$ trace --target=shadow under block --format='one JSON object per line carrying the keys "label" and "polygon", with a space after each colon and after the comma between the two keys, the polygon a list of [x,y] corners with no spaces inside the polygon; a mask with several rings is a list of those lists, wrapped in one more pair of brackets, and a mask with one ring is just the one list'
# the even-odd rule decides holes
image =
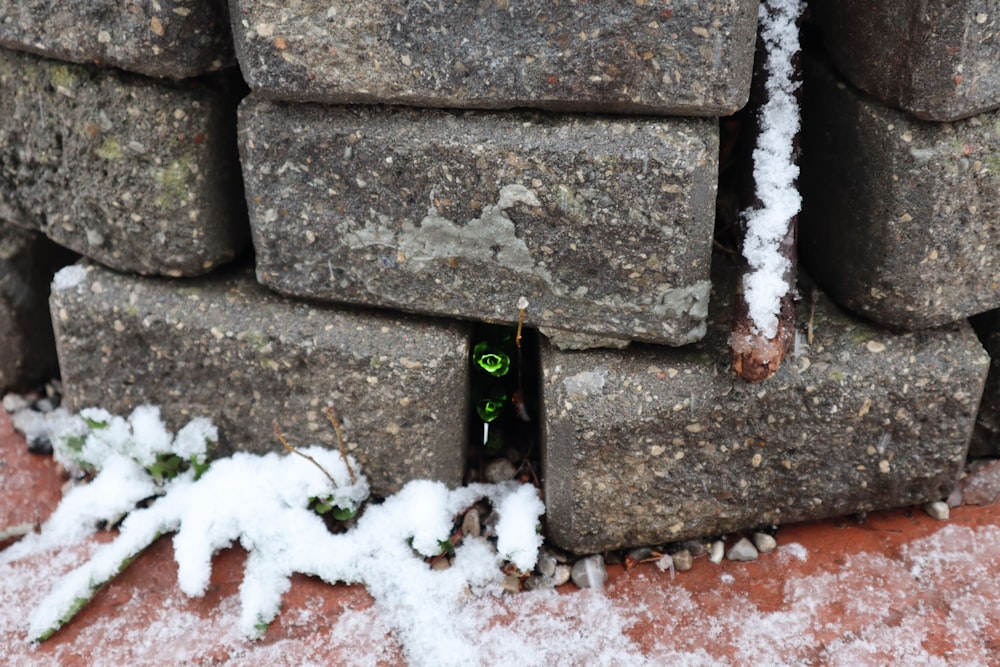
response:
{"label": "shadow under block", "polygon": [[528,298],[527,324],[571,345],[588,336],[679,345],[701,339],[705,330],[717,177],[718,127],[716,120],[627,118],[350,107],[273,103],[253,94],[240,107],[240,150],[260,282],[289,295],[500,323],[517,323],[519,297]]}
{"label": "shadow under block", "polygon": [[967,322],[924,331],[896,335],[847,316],[822,295],[816,305],[813,344],[800,343],[798,353],[789,356],[773,379],[750,385],[737,378],[728,365],[729,308],[715,304],[708,338],[696,346],[674,349],[635,346],[629,351],[560,352],[547,346],[541,351],[545,408],[543,459],[548,534],[554,544],[571,551],[585,553],[723,534],[773,525],[908,505],[946,497],[961,471],[990,360]]}
{"label": "shadow under block", "polygon": [[70,267],[58,275],[50,300],[67,406],[72,411],[95,405],[125,416],[139,404],[161,405],[165,421],[175,430],[195,416],[209,416],[220,429],[220,456],[236,451],[284,451],[272,428],[276,420],[291,444],[302,447],[315,443],[337,448],[337,439],[324,411],[330,404],[342,422],[348,450],[357,458],[377,495],[391,494],[412,479],[435,479],[455,486],[462,482],[466,430],[468,331],[459,324],[400,316],[373,314],[287,300],[258,285],[249,271],[228,271],[186,281],[124,276],[90,264]]}

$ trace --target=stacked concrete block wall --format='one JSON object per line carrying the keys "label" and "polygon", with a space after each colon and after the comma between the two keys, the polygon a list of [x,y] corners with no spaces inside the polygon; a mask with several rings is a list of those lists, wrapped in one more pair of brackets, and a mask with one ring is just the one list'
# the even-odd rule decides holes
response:
{"label": "stacked concrete block wall", "polygon": [[[197,412],[217,420],[224,439],[218,452],[276,450],[275,420],[294,444],[336,443],[323,409],[334,405],[351,449],[384,495],[419,477],[462,482],[470,407],[468,363],[473,323],[516,324],[523,296],[526,324],[542,332],[539,429],[549,537],[563,548],[583,552],[670,541],[941,498],[960,473],[982,398],[992,319],[977,319],[978,338],[964,318],[994,308],[997,234],[995,119],[979,100],[992,77],[978,75],[967,118],[936,134],[906,112],[882,108],[823,69],[811,70],[806,84],[831,96],[805,113],[802,254],[818,285],[811,327],[781,371],[764,385],[742,385],[726,366],[729,285],[712,251],[722,118],[745,106],[750,88],[758,5],[755,0],[615,5],[497,1],[470,4],[232,0],[228,9],[217,3],[156,2],[121,13],[99,4],[70,4],[43,22],[41,4],[0,1],[0,107],[0,220],[22,235],[45,236],[87,258],[57,274],[50,303],[67,403],[72,409],[96,404],[123,413],[144,402],[158,403],[174,428]],[[855,175],[840,127],[861,128],[885,169],[863,175],[850,207],[822,198]],[[960,54],[964,72],[979,67],[978,41]],[[842,118],[816,120],[823,104],[838,105]],[[825,17],[831,41],[852,34]],[[914,46],[904,60],[916,67],[921,51]],[[809,161],[815,144],[831,159]]]}
{"label": "stacked concrete block wall", "polygon": [[[993,2],[952,3],[943,1],[886,3],[835,2],[823,0],[811,4],[827,53],[811,60],[805,98],[803,187],[805,198],[799,249],[804,262],[820,284],[843,306],[885,326],[913,331],[977,315],[977,332],[995,356],[995,315],[1000,305],[1000,72],[1000,4]],[[997,372],[995,366],[983,397],[973,451],[978,454],[1000,455],[1000,443],[988,426],[1000,405]]]}

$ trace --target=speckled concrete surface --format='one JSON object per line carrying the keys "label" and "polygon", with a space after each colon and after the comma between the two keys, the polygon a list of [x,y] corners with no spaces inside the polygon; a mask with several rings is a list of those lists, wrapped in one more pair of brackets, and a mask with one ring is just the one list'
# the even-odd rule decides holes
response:
{"label": "speckled concrete surface", "polygon": [[253,0],[232,0],[231,7],[237,56],[249,86],[275,99],[343,104],[391,103],[418,106],[473,108],[540,108],[569,111],[718,116],[731,114],[745,104],[749,91],[757,17],[756,0],[714,0],[696,3],[554,3],[538,0],[465,3],[318,1],[278,4]]}
{"label": "speckled concrete surface", "polygon": [[519,296],[529,299],[526,323],[552,336],[576,334],[681,345],[704,336],[712,245],[718,153],[718,124],[706,119],[657,119],[344,107],[274,104],[251,94],[240,107],[241,154],[260,282],[286,294],[496,322],[517,322]]}

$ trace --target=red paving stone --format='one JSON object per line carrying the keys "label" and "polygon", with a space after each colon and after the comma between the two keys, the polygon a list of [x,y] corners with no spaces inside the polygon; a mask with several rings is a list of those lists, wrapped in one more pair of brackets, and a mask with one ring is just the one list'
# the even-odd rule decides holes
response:
{"label": "red paving stone", "polygon": [[[700,557],[691,571],[673,576],[646,563],[628,571],[612,565],[604,594],[584,593],[567,584],[557,596],[508,596],[496,602],[498,611],[490,624],[506,626],[529,642],[541,641],[517,617],[530,613],[539,627],[558,626],[560,636],[547,639],[561,645],[540,664],[700,664],[843,664],[858,665],[901,664],[979,665],[1000,664],[993,652],[1000,644],[1000,506],[954,508],[949,522],[936,521],[918,509],[871,513],[864,521],[848,518],[785,527],[778,533],[779,550],[754,562],[715,565]],[[295,576],[281,612],[262,640],[253,643],[236,635],[237,596],[246,554],[239,548],[226,549],[215,556],[210,587],[204,597],[191,599],[180,594],[170,539],[161,539],[143,554],[52,639],[38,646],[27,643],[21,626],[0,621],[0,664],[78,666],[108,664],[151,665],[407,665],[404,652],[376,611],[373,600],[361,586],[329,585],[309,577]],[[24,441],[12,434],[8,417],[0,413],[0,517],[9,524],[35,520],[54,506],[62,479],[52,461],[24,453]],[[32,576],[53,579],[81,562],[85,552],[113,536],[104,533],[82,547],[18,561],[0,570],[0,605],[23,605],[22,617],[52,581],[30,581]],[[588,658],[576,644],[602,623],[608,636]],[[948,552],[940,564],[933,556],[942,548]],[[917,566],[926,571],[923,578],[913,575]],[[517,665],[537,664],[522,658]]]}

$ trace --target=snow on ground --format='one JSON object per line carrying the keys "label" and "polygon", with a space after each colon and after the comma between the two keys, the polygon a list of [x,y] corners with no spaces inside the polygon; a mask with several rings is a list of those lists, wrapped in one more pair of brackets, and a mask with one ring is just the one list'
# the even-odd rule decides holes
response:
{"label": "snow on ground", "polygon": [[[611,580],[604,591],[499,593],[500,565],[510,561],[523,570],[532,568],[541,539],[535,528],[543,508],[533,487],[512,483],[454,488],[427,481],[414,482],[380,504],[369,506],[349,532],[333,535],[305,506],[318,495],[347,508],[367,495],[362,474],[352,481],[344,461],[332,450],[304,449],[333,473],[328,478],[303,457],[243,454],[218,461],[199,479],[190,470],[158,486],[163,495],[125,520],[117,537],[95,538],[91,533],[98,513],[78,507],[77,518],[89,527],[83,534],[66,528],[70,509],[60,511],[36,534],[0,552],[0,665],[327,665],[447,665],[590,666],[703,665],[989,665],[1000,619],[1000,527],[946,525],[926,537],[908,542],[894,558],[881,553],[854,553],[835,566],[806,575],[784,577],[793,564],[810,561],[810,550],[798,543],[783,544],[771,557],[782,603],[766,606],[742,585],[749,564],[710,565],[715,578],[709,590],[688,590],[685,575],[672,580],[648,565]],[[66,604],[162,532],[174,532],[177,577],[165,582],[161,567],[153,606],[139,588],[115,600],[114,611],[72,629],[74,641],[35,645],[28,639],[66,612]],[[188,452],[191,441],[165,433],[151,411],[140,411],[130,422],[97,429],[107,449],[84,443],[105,466],[93,484],[101,485],[101,506],[120,511],[107,488],[115,473],[132,482],[143,476],[113,455],[127,439],[152,436],[161,452],[171,441]],[[452,568],[434,571],[426,560],[448,538],[455,515],[484,496],[500,514],[498,552],[481,539],[466,539],[457,547]],[[237,540],[249,553],[239,591],[215,595],[210,584],[215,552]],[[297,571],[314,575],[308,599],[281,612],[281,628],[256,641],[246,638],[274,611]],[[363,584],[368,594],[330,613],[320,581]],[[187,595],[207,595],[213,604],[197,607]],[[66,496],[79,501],[86,485]]]}
{"label": "snow on ground", "polygon": [[[1000,527],[973,528],[946,525],[930,536],[910,542],[897,559],[874,553],[855,553],[836,570],[784,581],[784,605],[764,610],[734,584],[719,583],[713,591],[693,593],[681,585],[664,585],[662,577],[641,568],[612,583],[605,594],[584,591],[565,594],[540,592],[456,599],[443,608],[441,600],[428,600],[423,614],[440,620],[438,630],[425,637],[399,638],[391,604],[351,607],[331,618],[322,613],[319,601],[283,613],[286,625],[306,627],[300,636],[269,641],[246,641],[238,626],[239,596],[226,596],[208,618],[187,610],[184,596],[175,590],[161,607],[148,609],[139,595],[131,596],[115,614],[85,627],[76,644],[94,647],[89,657],[93,665],[141,664],[324,665],[335,654],[343,664],[357,667],[404,664],[426,665],[441,656],[431,646],[442,633],[464,639],[466,665],[571,666],[637,666],[668,665],[682,667],[759,664],[778,665],[822,664],[851,666],[898,664],[950,667],[992,664],[990,629],[1000,623]],[[24,610],[38,603],[45,590],[38,583],[51,581],[85,559],[91,547],[51,550],[46,558],[0,563],[0,664],[58,666],[74,653],[70,644],[52,653],[43,652],[24,641]],[[934,636],[951,647],[946,655],[929,654],[923,643]],[[801,559],[800,550],[779,548],[774,559]],[[150,619],[141,628],[128,620],[141,609]]]}

